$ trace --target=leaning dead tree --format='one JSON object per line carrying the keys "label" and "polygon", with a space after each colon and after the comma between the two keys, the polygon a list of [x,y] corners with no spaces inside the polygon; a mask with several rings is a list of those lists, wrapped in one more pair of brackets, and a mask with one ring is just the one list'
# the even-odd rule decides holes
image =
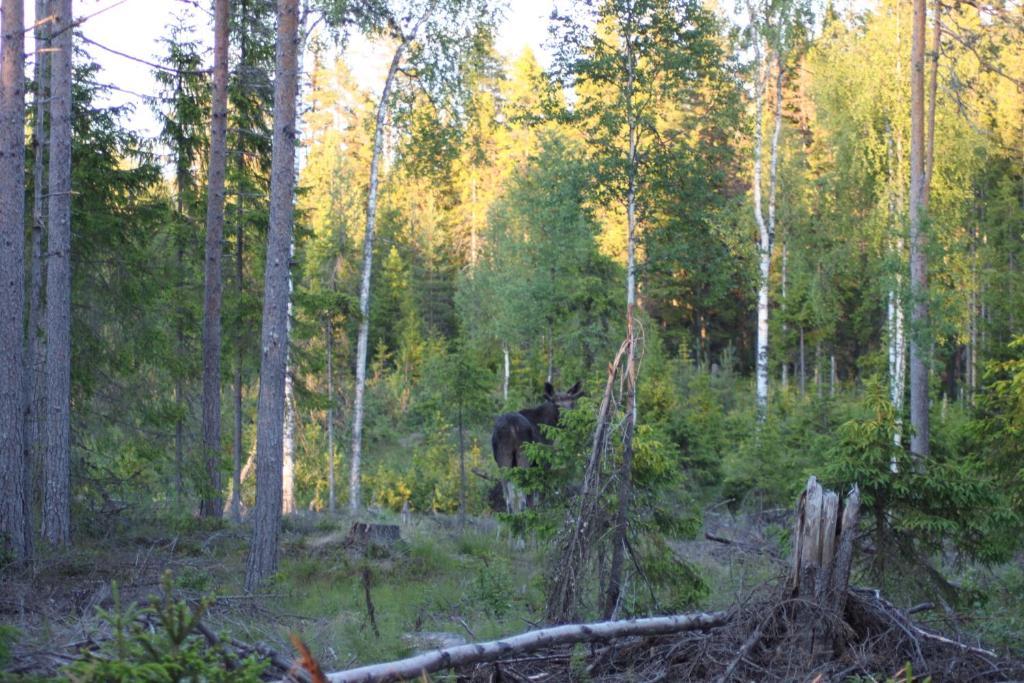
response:
{"label": "leaning dead tree", "polygon": [[557,551],[553,559],[547,599],[546,620],[551,623],[564,623],[577,620],[594,559],[601,565],[602,554],[599,547],[611,523],[610,511],[604,509],[601,499],[610,482],[603,472],[611,450],[613,434],[616,430],[615,418],[619,401],[616,392],[616,378],[620,378],[618,397],[622,395],[622,376],[621,367],[624,359],[631,351],[631,339],[626,338],[608,369],[606,384],[598,411],[591,452],[587,465],[581,490],[576,504],[570,508],[566,524],[557,540]]}

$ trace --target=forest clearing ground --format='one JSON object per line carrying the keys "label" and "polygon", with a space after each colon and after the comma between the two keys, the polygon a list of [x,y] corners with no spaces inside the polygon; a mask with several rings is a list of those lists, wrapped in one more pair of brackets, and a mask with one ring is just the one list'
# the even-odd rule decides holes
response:
{"label": "forest clearing ground", "polygon": [[[445,642],[491,638],[526,630],[543,610],[537,544],[528,544],[524,551],[512,551],[506,530],[497,540],[498,522],[489,518],[468,518],[465,531],[460,533],[457,518],[440,515],[413,516],[393,547],[353,548],[347,541],[353,517],[299,514],[284,518],[279,572],[262,593],[247,597],[242,589],[250,528],[226,522],[211,525],[192,519],[129,524],[103,537],[81,537],[73,548],[53,552],[42,547],[32,568],[6,574],[0,592],[0,621],[19,630],[11,663],[14,669],[51,674],[75,656],[75,651],[110,637],[110,627],[96,612],[114,608],[111,584],[116,581],[121,603],[143,602],[160,593],[163,574],[170,571],[175,597],[197,602],[206,595],[215,599],[202,620],[212,631],[252,644],[261,644],[291,659],[290,633],[299,634],[325,666],[334,667],[398,657]],[[362,570],[368,569],[379,638],[368,621]],[[398,516],[380,512],[359,519],[397,523]]]}
{"label": "forest clearing ground", "polygon": [[[352,547],[348,533],[354,519],[347,515],[299,514],[284,519],[279,573],[262,594],[247,597],[241,589],[250,531],[246,525],[201,522],[193,519],[125,523],[105,537],[82,537],[73,549],[57,552],[42,550],[32,570],[7,575],[0,593],[0,619],[20,631],[8,670],[51,676],[81,650],[110,637],[110,627],[96,612],[113,609],[112,582],[117,581],[122,605],[159,595],[163,573],[171,572],[175,596],[195,601],[207,595],[215,600],[202,620],[213,632],[267,647],[289,661],[293,655],[289,634],[298,633],[327,671],[395,659],[418,650],[493,639],[530,630],[543,613],[543,550],[536,541],[517,552],[494,518],[470,518],[460,534],[457,517],[414,514],[393,546]],[[718,609],[739,604],[744,613],[764,601],[764,588],[786,574],[789,512],[735,514],[722,510],[705,511],[704,538],[671,541],[676,557],[698,566],[712,591],[697,609]],[[999,568],[965,570],[962,577],[978,592],[995,590],[1002,597],[959,614],[961,633],[978,633],[1008,656],[1024,656],[1021,640],[1021,604],[1013,591],[1024,584],[1019,562]],[[949,616],[938,610],[914,618],[949,633]],[[645,657],[676,641],[664,640],[622,648]],[[363,578],[368,569],[378,637],[367,615]],[[380,523],[399,523],[398,515],[379,513],[360,518]]]}

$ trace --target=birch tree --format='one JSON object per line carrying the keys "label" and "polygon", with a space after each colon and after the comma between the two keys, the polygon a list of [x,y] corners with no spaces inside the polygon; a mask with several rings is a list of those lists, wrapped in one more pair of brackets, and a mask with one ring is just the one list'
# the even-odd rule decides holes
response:
{"label": "birch tree", "polygon": [[424,89],[440,94],[444,98],[458,93],[460,69],[466,51],[475,47],[472,34],[477,22],[487,15],[478,8],[486,8],[486,2],[475,0],[397,0],[381,8],[370,34],[394,41],[395,47],[375,111],[373,144],[370,165],[359,301],[359,324],[356,349],[356,377],[353,407],[349,486],[349,507],[354,512],[361,506],[360,481],[361,473],[365,394],[370,318],[370,298],[379,187],[385,131],[395,95],[399,76],[404,75]]}
{"label": "birch tree", "polygon": [[218,517],[222,515],[221,487],[219,463],[221,432],[221,401],[220,372],[222,280],[221,265],[225,204],[225,182],[227,159],[227,106],[229,7],[229,0],[214,0],[214,59],[211,104],[210,145],[208,177],[204,282],[203,336],[203,383],[202,416],[203,449],[206,460],[207,478],[207,490],[201,505],[201,515],[208,517]]}
{"label": "birch tree", "polygon": [[928,291],[925,225],[927,214],[925,127],[925,95],[924,76],[925,64],[926,0],[914,0],[911,47],[911,108],[909,223],[911,328],[909,344],[910,398],[910,418],[913,431],[910,447],[914,456],[925,457],[929,454],[929,421],[928,370],[925,358],[929,351],[926,330],[928,322]]}
{"label": "birch tree", "polygon": [[257,477],[252,542],[247,564],[245,588],[253,592],[276,570],[282,494],[282,461],[286,365],[288,353],[288,305],[290,256],[294,211],[296,108],[298,89],[299,0],[277,0],[277,37],[273,121],[273,145],[270,192],[270,218],[265,275],[256,465]]}
{"label": "birch tree", "polygon": [[22,0],[4,0],[0,6],[0,19],[3,29],[0,48],[0,347],[3,359],[0,372],[0,544],[7,544],[16,558],[28,556],[29,532],[24,498],[26,494],[25,467],[24,393],[23,322],[25,297],[24,282],[24,110],[24,8]]}
{"label": "birch tree", "polygon": [[[769,323],[771,262],[776,229],[776,204],[778,183],[779,147],[782,125],[783,90],[788,59],[793,46],[797,23],[806,10],[793,0],[787,0],[782,3],[770,3],[748,0],[746,4],[748,15],[748,35],[754,59],[754,77],[752,91],[754,110],[754,123],[752,177],[753,212],[758,231],[757,253],[758,259],[757,331],[756,354],[756,395],[758,420],[763,422],[767,418],[769,389]],[[768,85],[774,75],[773,91],[774,101],[772,109],[773,123],[771,132],[768,167],[768,195],[766,201],[763,196],[764,172],[764,122]]]}
{"label": "birch tree", "polygon": [[51,41],[50,154],[48,168],[48,213],[46,303],[46,350],[47,444],[43,467],[42,535],[50,544],[63,545],[70,542],[70,406],[71,370],[71,199],[72,33],[73,21],[71,0],[52,0],[53,30]]}
{"label": "birch tree", "polygon": [[658,141],[657,109],[668,100],[685,97],[688,85],[717,53],[710,39],[712,20],[697,3],[673,0],[605,0],[577,3],[579,17],[556,17],[565,35],[558,61],[563,76],[578,86],[577,116],[591,143],[598,149],[600,180],[608,199],[625,209],[626,280],[625,297],[626,349],[623,391],[624,417],[622,429],[623,453],[618,475],[618,496],[612,544],[612,555],[603,609],[607,618],[618,610],[621,596],[627,532],[633,488],[632,479],[633,439],[638,416],[636,390],[641,341],[637,329],[637,242],[644,205],[641,193],[645,190],[649,153]]}

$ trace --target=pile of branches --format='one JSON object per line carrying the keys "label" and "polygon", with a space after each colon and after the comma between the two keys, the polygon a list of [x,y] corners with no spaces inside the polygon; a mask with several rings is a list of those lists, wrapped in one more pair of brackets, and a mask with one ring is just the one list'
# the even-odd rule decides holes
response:
{"label": "pile of branches", "polygon": [[934,681],[1000,681],[1024,679],[1024,663],[974,645],[954,640],[916,624],[908,613],[895,607],[874,590],[853,588],[848,591],[843,619],[824,613],[812,615],[821,621],[813,626],[836,642],[827,659],[808,656],[808,612],[818,608],[806,600],[790,597],[786,588],[765,589],[729,611],[635,620],[559,626],[523,634],[505,640],[466,645],[426,653],[409,659],[324,675],[321,680],[333,683],[422,680],[425,673],[454,669],[458,679],[475,683],[522,682],[540,683],[579,680],[649,683],[686,680],[701,681],[840,681],[856,676],[930,679]]}
{"label": "pile of branches", "polygon": [[854,589],[849,592],[845,620],[832,624],[835,633],[842,636],[842,646],[831,659],[816,661],[806,655],[804,619],[796,613],[809,606],[796,600],[760,597],[731,612],[726,624],[712,629],[651,638],[635,637],[584,646],[569,646],[512,657],[487,665],[478,665],[462,673],[473,682],[516,681],[567,681],[572,680],[653,682],[690,680],[697,681],[841,681],[856,676],[930,679],[934,681],[1000,681],[1024,679],[1024,662],[999,656],[994,652],[948,638],[920,626],[874,591]]}

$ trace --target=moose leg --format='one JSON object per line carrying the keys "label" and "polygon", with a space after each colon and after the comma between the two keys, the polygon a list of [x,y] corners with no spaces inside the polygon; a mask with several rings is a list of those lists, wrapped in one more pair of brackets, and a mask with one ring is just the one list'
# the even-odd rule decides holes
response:
{"label": "moose leg", "polygon": [[512,497],[514,494],[514,488],[511,482],[507,479],[502,478],[501,484],[507,513],[513,513],[513,501]]}

